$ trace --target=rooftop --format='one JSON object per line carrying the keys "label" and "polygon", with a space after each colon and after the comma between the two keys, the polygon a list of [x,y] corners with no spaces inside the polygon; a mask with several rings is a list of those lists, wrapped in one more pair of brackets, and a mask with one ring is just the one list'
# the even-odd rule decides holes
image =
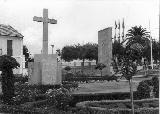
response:
{"label": "rooftop", "polygon": [[8,25],[0,24],[0,36],[5,36],[16,37],[23,38],[23,35],[13,28],[12,26]]}

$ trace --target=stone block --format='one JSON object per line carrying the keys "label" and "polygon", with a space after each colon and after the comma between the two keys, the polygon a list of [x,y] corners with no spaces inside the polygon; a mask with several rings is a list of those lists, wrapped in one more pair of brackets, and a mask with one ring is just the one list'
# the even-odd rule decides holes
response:
{"label": "stone block", "polygon": [[99,31],[98,32],[98,62],[100,63],[104,63],[106,66],[107,67],[103,69],[102,72],[103,75],[110,75],[111,73],[110,69],[112,58],[112,28],[110,27]]}

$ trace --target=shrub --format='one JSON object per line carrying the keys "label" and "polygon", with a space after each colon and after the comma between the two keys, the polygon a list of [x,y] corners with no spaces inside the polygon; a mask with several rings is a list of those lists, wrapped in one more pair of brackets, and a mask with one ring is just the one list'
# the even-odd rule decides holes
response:
{"label": "shrub", "polygon": [[23,76],[25,77],[21,76],[15,76],[15,82],[19,82],[23,83],[28,82],[28,76]]}
{"label": "shrub", "polygon": [[57,108],[63,110],[67,110],[69,106],[70,101],[72,100],[72,96],[70,95],[68,90],[64,88],[60,88],[60,89],[55,90],[57,89],[52,89],[51,91],[51,89],[46,92],[46,96],[47,98],[50,102],[50,104],[54,104],[56,107]]}
{"label": "shrub", "polygon": [[150,96],[150,90],[151,92],[149,85],[145,82],[143,81],[139,83],[137,90],[137,97],[140,99],[149,98]]}
{"label": "shrub", "polygon": [[40,92],[39,90],[35,88],[36,89],[28,89],[24,88],[22,89],[18,89],[20,90],[16,91],[16,96],[13,98],[14,102],[15,105],[19,105],[24,103],[27,102],[31,102],[35,101],[36,97],[37,96],[41,93]]}
{"label": "shrub", "polygon": [[71,67],[70,66],[66,66],[64,69],[64,70],[69,71],[71,70]]}
{"label": "shrub", "polygon": [[10,56],[5,55],[1,55],[3,56],[0,56],[0,69],[2,72],[2,87],[3,99],[4,103],[11,104],[12,104],[12,98],[14,95],[14,77],[12,69],[20,67],[19,66],[19,64],[16,60],[16,59]]}
{"label": "shrub", "polygon": [[101,77],[102,75],[102,71],[106,66],[106,65],[102,63],[98,63],[95,68],[96,69],[100,70],[101,72]]}
{"label": "shrub", "polygon": [[68,81],[64,82],[63,81],[62,86],[68,90],[74,89],[78,88],[78,83],[76,82],[66,82]]}
{"label": "shrub", "polygon": [[114,79],[117,83],[118,81],[118,77],[114,75],[110,76],[105,75],[108,82],[109,81],[114,81]]}
{"label": "shrub", "polygon": [[156,98],[160,97],[159,96],[159,81],[158,76],[157,78],[156,76],[152,78],[153,87],[153,91],[155,95]]}

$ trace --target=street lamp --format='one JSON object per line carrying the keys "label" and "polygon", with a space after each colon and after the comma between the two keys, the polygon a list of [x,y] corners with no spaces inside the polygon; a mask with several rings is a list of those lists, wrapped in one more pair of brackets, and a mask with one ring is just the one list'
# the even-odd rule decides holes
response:
{"label": "street lamp", "polygon": [[52,53],[53,55],[53,51],[54,45],[51,45],[52,49]]}

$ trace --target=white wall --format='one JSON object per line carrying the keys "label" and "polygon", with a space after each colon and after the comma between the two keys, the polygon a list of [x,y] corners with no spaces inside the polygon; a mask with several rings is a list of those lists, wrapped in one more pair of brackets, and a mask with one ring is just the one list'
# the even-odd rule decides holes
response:
{"label": "white wall", "polygon": [[24,62],[23,49],[23,39],[21,38],[16,37],[4,36],[0,36],[0,49],[2,49],[2,55],[8,54],[7,53],[7,40],[12,40],[12,44],[13,54],[12,58],[13,56],[17,61],[18,63],[19,61],[20,67],[18,70],[14,70],[14,74],[15,73],[21,74],[23,71],[22,72],[24,65],[25,60]]}
{"label": "white wall", "polygon": [[2,54],[4,54],[2,55],[7,54],[7,40],[12,40],[13,55],[14,56],[20,56],[24,54],[22,53],[23,47],[23,39],[21,38],[14,37],[4,36],[0,36],[0,49],[2,49]]}

